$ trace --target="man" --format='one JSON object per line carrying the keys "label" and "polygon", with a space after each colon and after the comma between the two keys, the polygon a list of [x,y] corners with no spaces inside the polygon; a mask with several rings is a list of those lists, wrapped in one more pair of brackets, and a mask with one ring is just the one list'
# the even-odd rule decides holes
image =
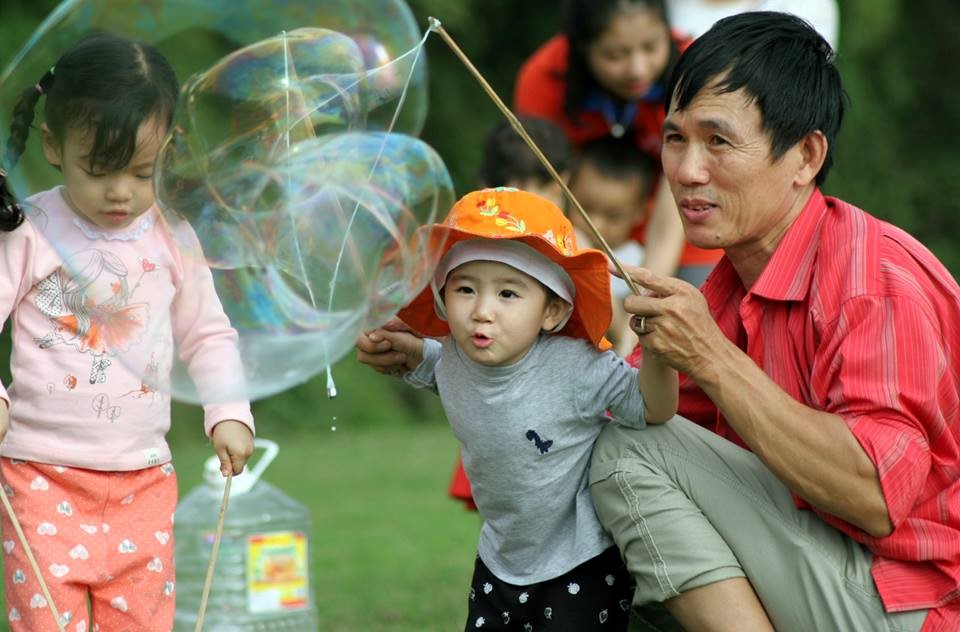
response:
{"label": "man", "polygon": [[701,289],[633,267],[627,272],[652,294],[625,299],[643,353],[654,353],[684,374],[679,419],[640,431],[609,425],[595,446],[590,477],[594,504],[637,581],[636,604],[661,602],[686,630],[960,630],[960,288],[936,258],[910,236],[844,202],[820,194],[843,113],[844,95],[830,47],[806,22],[786,14],[756,12],[722,19],[683,54],[666,89],[671,96],[664,128],[663,168],[680,211],[687,239],[696,246],[722,248],[726,254]]}

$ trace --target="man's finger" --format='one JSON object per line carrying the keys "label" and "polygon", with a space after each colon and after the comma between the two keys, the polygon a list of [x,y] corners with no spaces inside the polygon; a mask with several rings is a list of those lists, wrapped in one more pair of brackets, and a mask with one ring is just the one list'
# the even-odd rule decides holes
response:
{"label": "man's finger", "polygon": [[669,296],[676,293],[680,286],[681,281],[673,278],[659,275],[645,268],[632,266],[625,266],[625,270],[634,282],[644,288],[651,290],[662,297]]}

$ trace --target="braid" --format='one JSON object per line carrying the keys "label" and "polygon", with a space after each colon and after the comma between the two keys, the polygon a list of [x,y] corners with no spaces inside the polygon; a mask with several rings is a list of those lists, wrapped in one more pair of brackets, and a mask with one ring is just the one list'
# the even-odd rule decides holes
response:
{"label": "braid", "polygon": [[[54,75],[52,69],[46,72],[38,83],[22,92],[14,108],[9,137],[6,144],[5,161],[6,169],[13,169],[25,149],[27,139],[34,119],[36,106],[42,94],[47,91],[52,83]],[[22,209],[6,183],[7,171],[0,167],[0,231],[9,232],[18,227],[23,221]]]}

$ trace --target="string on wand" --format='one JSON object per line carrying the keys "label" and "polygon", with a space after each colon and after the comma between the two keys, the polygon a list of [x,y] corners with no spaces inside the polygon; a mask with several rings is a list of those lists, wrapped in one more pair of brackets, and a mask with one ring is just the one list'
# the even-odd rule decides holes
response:
{"label": "string on wand", "polygon": [[634,295],[641,295],[641,291],[625,270],[580,203],[573,194],[563,179],[523,127],[517,118],[501,99],[479,71],[445,30],[439,20],[433,17],[428,17],[429,30],[438,34],[477,80],[483,89],[507,119],[516,131],[557,183],[585,222],[596,242],[611,261]]}
{"label": "string on wand", "polygon": [[48,588],[20,524],[16,516],[5,489],[0,484],[0,500],[4,506],[31,567],[38,581],[44,597],[55,621],[59,632],[65,632],[65,629]]}
{"label": "string on wand", "polygon": [[206,609],[211,587],[218,554],[221,537],[223,532],[225,519],[231,487],[233,472],[231,471],[226,478],[223,496],[219,513],[217,526],[216,528],[205,580],[203,588],[198,616],[195,628],[195,632],[202,632]]}

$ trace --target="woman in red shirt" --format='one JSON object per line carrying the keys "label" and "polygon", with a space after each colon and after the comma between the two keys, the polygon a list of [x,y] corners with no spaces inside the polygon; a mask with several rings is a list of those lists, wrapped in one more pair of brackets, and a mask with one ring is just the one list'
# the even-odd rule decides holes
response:
{"label": "woman in red shirt", "polygon": [[[664,110],[663,82],[680,52],[690,42],[671,32],[663,0],[572,0],[568,3],[566,30],[546,42],[525,62],[518,76],[515,92],[515,108],[518,113],[548,118],[560,125],[574,145],[608,136],[632,136],[639,148],[659,161]],[[645,266],[661,274],[676,276],[699,286],[722,253],[715,250],[702,250],[686,243],[676,206],[662,177],[650,205],[649,219],[638,225],[633,237],[646,246]]]}

